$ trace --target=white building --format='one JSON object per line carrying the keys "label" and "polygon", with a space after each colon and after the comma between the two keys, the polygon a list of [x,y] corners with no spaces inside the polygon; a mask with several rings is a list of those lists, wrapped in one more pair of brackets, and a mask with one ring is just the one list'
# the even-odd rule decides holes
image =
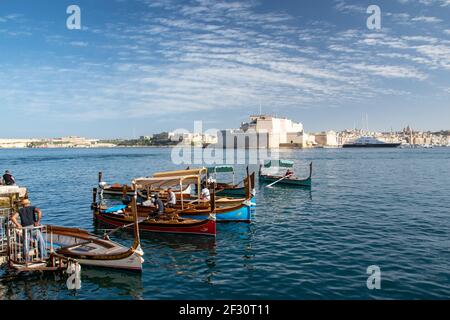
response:
{"label": "white building", "polygon": [[212,144],[217,143],[217,135],[213,135],[200,133],[188,133],[170,132],[168,135],[169,139],[174,142],[180,142],[184,144],[189,145],[201,146],[204,144]]}
{"label": "white building", "polygon": [[257,148],[276,148],[293,146],[304,147],[306,146],[305,136],[302,124],[293,121],[286,118],[279,118],[269,115],[258,115],[251,116],[249,122],[242,123],[240,129],[231,129],[220,131],[219,138],[219,143],[228,148],[242,148],[246,149]]}
{"label": "white building", "polygon": [[334,131],[325,131],[327,132],[323,132],[317,133],[315,135],[315,141],[318,146],[329,147],[335,147],[339,146],[337,133]]}

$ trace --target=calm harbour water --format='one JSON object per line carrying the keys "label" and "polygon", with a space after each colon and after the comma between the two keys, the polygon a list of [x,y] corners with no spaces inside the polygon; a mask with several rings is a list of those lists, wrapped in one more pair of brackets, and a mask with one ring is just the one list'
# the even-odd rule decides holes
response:
{"label": "calm harbour water", "polygon": [[[64,280],[55,275],[14,275],[4,270],[0,271],[0,299],[374,299],[450,299],[450,148],[431,149],[397,149],[373,150],[327,149],[288,151],[281,153],[282,158],[295,160],[297,174],[306,176],[308,162],[314,161],[313,186],[311,190],[276,187],[269,189],[257,186],[257,210],[252,224],[229,223],[217,225],[217,239],[189,236],[145,234],[142,239],[145,262],[142,275],[101,269],[82,268],[82,290],[75,292],[67,290]],[[45,223],[84,228],[94,232],[94,227],[90,208],[92,188],[97,185],[97,171],[103,171],[107,182],[129,182],[131,178],[166,170],[184,168],[172,164],[170,158],[171,149],[115,149],[0,150],[0,170],[11,169],[20,185],[28,187],[32,202],[43,210]],[[381,290],[368,290],[366,268],[377,264],[381,269]],[[128,245],[132,242],[132,234],[118,233],[112,239]],[[246,167],[238,165],[240,178]]]}

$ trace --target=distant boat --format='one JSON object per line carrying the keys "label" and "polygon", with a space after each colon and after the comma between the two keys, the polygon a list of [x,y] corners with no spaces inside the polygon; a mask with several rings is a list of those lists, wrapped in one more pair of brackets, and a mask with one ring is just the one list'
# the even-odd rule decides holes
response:
{"label": "distant boat", "polygon": [[365,136],[366,137],[361,137],[352,142],[344,144],[342,148],[394,148],[398,147],[402,144],[400,143],[387,143],[377,139],[373,137],[369,137]]}
{"label": "distant boat", "polygon": [[[271,174],[263,173],[263,165],[260,165],[259,174],[259,183],[276,183],[293,186],[300,187],[311,187],[312,181],[312,169],[313,163],[312,165],[312,161],[309,166],[310,167],[309,174],[308,178],[302,179],[297,178],[293,176],[279,175],[275,175]],[[295,162],[288,160],[272,160],[266,163],[265,162],[264,168],[293,168]]]}

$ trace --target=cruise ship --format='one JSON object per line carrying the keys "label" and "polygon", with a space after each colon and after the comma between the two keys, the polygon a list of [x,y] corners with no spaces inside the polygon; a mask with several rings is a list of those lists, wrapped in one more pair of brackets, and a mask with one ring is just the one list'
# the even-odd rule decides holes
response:
{"label": "cruise ship", "polygon": [[343,145],[343,148],[394,148],[398,147],[402,144],[400,143],[387,143],[379,140],[373,137],[369,137],[365,136],[366,137],[361,137],[352,142],[347,143]]}

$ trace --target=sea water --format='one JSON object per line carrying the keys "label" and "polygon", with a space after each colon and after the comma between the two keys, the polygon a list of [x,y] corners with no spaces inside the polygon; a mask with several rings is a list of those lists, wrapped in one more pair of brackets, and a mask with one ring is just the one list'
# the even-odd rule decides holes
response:
{"label": "sea water", "polygon": [[[279,156],[295,161],[295,172],[300,177],[308,175],[308,163],[313,162],[313,184],[311,189],[291,188],[280,185],[269,188],[256,184],[257,209],[251,224],[239,223],[218,224],[216,240],[208,237],[146,233],[141,238],[145,261],[142,274],[82,267],[82,290],[68,291],[64,278],[54,274],[17,275],[9,271],[0,270],[0,299],[375,299],[450,299],[450,148],[429,149],[323,149],[284,151]],[[93,187],[97,186],[97,173],[103,171],[106,182],[130,183],[132,178],[150,175],[154,172],[185,168],[171,163],[171,150],[166,148],[118,148],[114,149],[46,149],[0,150],[0,170],[11,170],[19,184],[28,187],[32,204],[42,208],[44,223],[83,228],[101,235],[103,231],[95,229],[90,208]],[[368,289],[369,266],[377,266],[380,270],[380,289]],[[128,246],[132,243],[132,233],[118,232],[111,239]],[[237,177],[244,177],[245,164],[237,167]]]}

